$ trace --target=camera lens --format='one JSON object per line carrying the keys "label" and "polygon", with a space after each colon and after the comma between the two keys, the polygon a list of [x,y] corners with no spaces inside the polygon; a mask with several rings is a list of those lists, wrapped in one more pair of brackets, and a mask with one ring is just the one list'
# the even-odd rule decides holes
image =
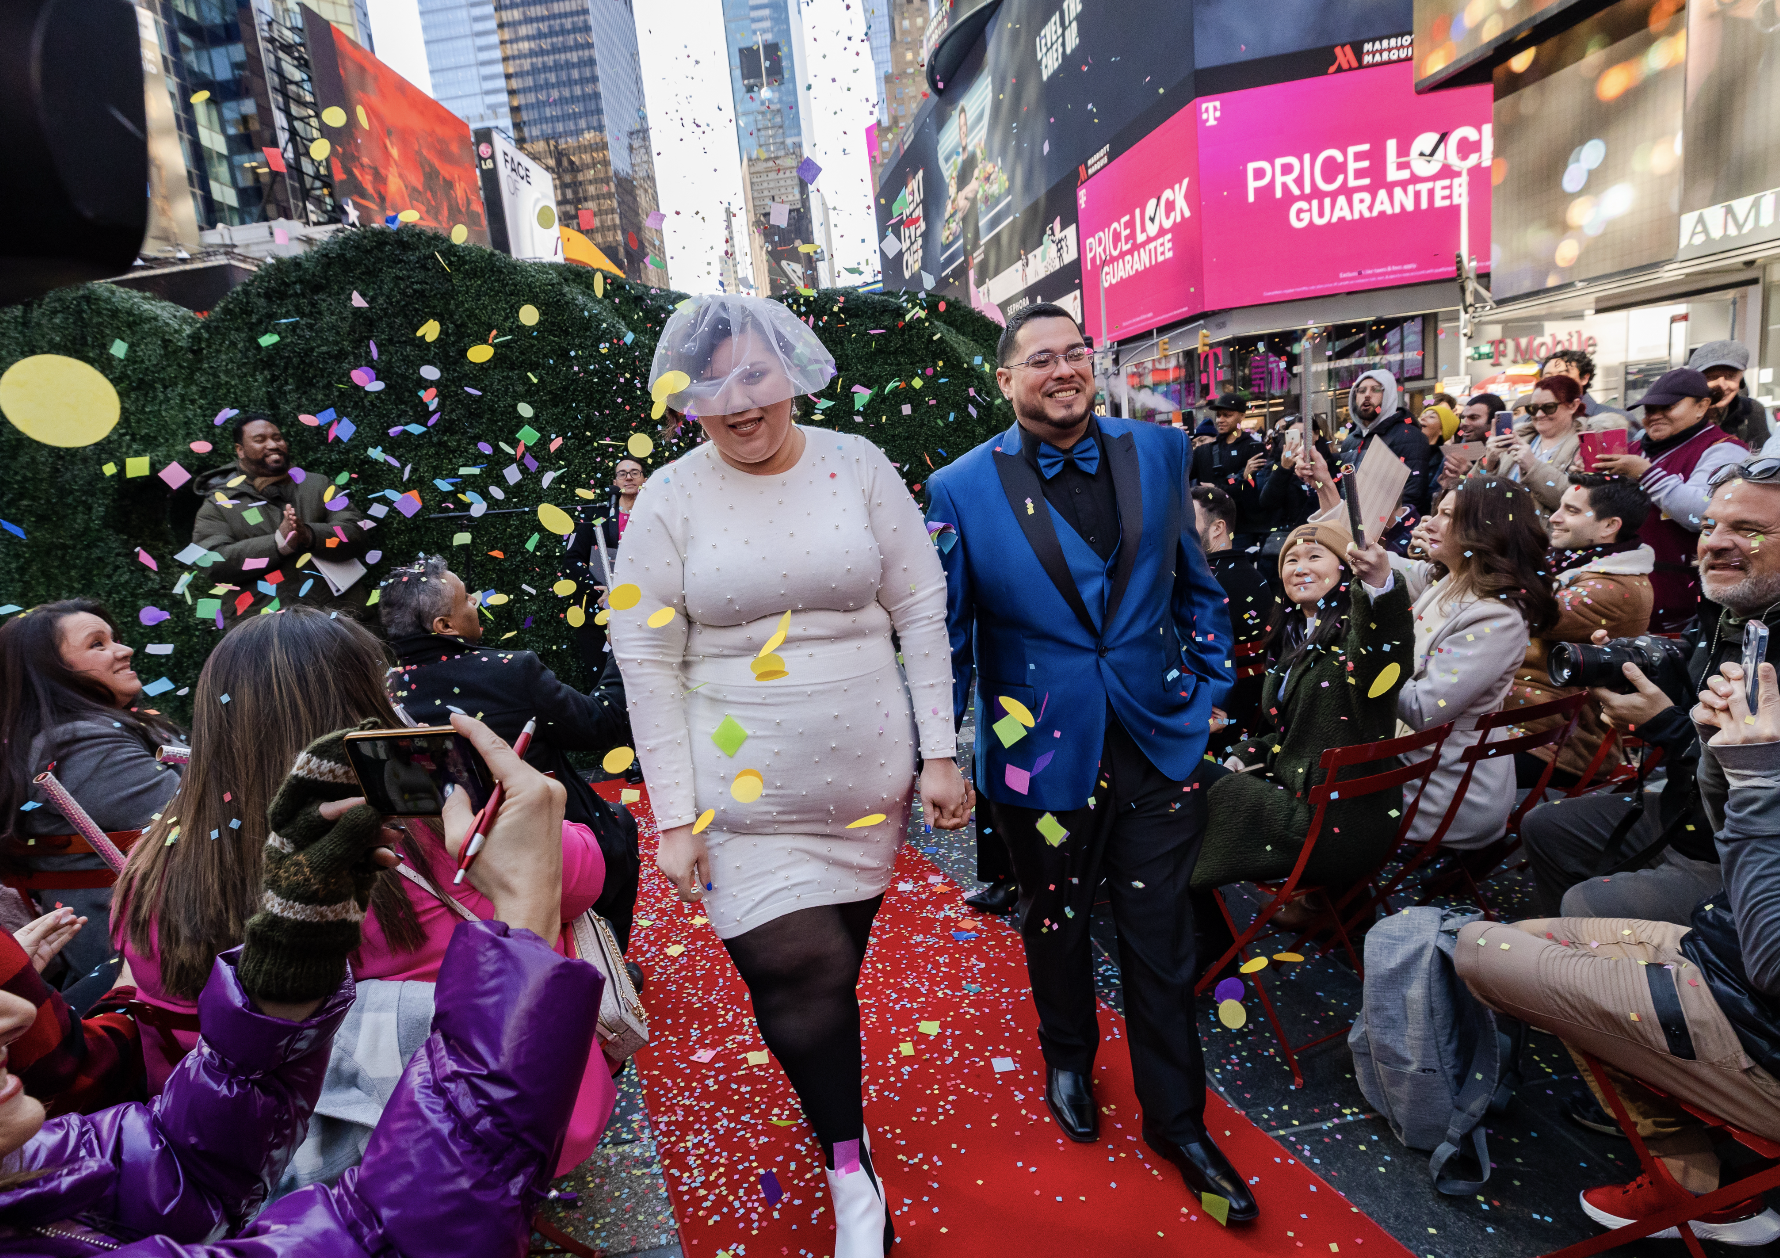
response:
{"label": "camera lens", "polygon": [[1581,648],[1575,643],[1561,641],[1551,645],[1548,657],[1548,676],[1553,685],[1567,688],[1577,684],[1576,678],[1582,666],[1580,655]]}

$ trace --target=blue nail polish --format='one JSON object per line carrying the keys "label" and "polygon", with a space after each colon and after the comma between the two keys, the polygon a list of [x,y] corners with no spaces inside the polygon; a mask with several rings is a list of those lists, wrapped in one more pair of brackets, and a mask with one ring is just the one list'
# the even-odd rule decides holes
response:
{"label": "blue nail polish", "polygon": [[707,882],[704,889],[707,891],[711,891],[713,888],[713,884]]}

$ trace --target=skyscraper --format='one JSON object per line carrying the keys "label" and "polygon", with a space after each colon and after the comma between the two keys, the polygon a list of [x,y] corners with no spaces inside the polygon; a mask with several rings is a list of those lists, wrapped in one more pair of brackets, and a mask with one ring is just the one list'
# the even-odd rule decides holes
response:
{"label": "skyscraper", "polygon": [[810,145],[797,85],[805,57],[800,10],[788,0],[724,0],[723,7],[739,149],[744,176],[744,222],[755,275],[775,295],[814,284],[815,257],[798,246],[816,243],[809,189],[797,173]]}
{"label": "skyscraper", "polygon": [[554,175],[559,220],[583,232],[634,280],[664,287],[669,284],[662,233],[647,220],[659,209],[632,0],[493,0],[513,136],[524,152]]}
{"label": "skyscraper", "polygon": [[887,123],[888,117],[884,78],[890,73],[892,64],[892,32],[891,0],[862,0],[868,31],[873,67],[873,85],[877,96],[879,124]]}
{"label": "skyscraper", "polygon": [[494,126],[511,133],[513,128],[493,0],[418,0],[433,97],[475,128]]}

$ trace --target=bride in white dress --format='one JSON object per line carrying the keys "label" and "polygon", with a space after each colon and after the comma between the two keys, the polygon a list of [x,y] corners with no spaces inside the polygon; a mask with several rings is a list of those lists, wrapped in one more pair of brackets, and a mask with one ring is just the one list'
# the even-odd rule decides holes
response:
{"label": "bride in white dress", "polygon": [[945,580],[918,507],[883,452],[864,438],[793,423],[793,398],[819,390],[834,374],[833,360],[811,330],[780,303],[747,296],[693,298],[665,326],[651,371],[659,399],[700,422],[709,440],[652,475],[633,510],[617,560],[610,634],[623,675],[638,752],[661,834],[658,864],[686,900],[701,900],[750,991],[761,1034],[792,1083],[823,1148],[837,1220],[836,1258],[877,1258],[894,1237],[864,1129],[857,980],[871,925],[906,827],[917,770],[927,821],[944,829],[964,826],[972,793],[956,766]]}

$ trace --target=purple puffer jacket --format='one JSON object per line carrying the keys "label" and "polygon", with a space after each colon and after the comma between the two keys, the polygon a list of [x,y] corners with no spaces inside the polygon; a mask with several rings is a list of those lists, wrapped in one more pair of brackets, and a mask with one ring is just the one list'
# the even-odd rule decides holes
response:
{"label": "purple puffer jacket", "polygon": [[522,1255],[527,1249],[530,1219],[547,1190],[595,1032],[604,977],[591,965],[559,956],[532,933],[494,921],[458,926],[440,969],[432,1034],[410,1063],[370,1142],[363,1162],[332,1187],[317,1185],[282,1198],[241,1228],[265,1197],[303,1136],[326,1072],[332,1036],[352,999],[351,979],[308,1021],[294,1024],[259,1014],[240,987],[231,953],[220,959],[199,1001],[205,1036],[153,1102],[58,1118],[0,1166],[0,1171],[56,1169],[0,1195],[0,1254],[59,1258],[112,1252],[122,1258],[269,1258],[297,1254],[344,1258],[378,1255]]}

